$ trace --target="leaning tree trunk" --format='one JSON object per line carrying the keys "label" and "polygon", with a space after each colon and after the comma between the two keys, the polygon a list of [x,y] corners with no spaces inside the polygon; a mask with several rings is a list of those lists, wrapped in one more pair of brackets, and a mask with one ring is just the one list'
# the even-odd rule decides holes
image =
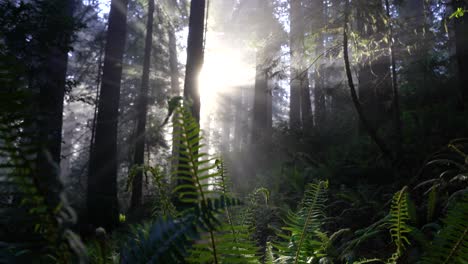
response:
{"label": "leaning tree trunk", "polygon": [[[146,35],[144,56],[141,88],[137,105],[137,125],[135,147],[133,166],[143,166],[144,162],[145,142],[145,136],[148,102],[149,80],[150,67],[153,35],[153,29],[154,11],[155,7],[154,0],[148,0],[148,15],[146,31]],[[140,206],[142,201],[142,180],[143,170],[138,169],[132,183],[131,210],[133,210]]]}
{"label": "leaning tree trunk", "polygon": [[98,113],[96,126],[94,151],[90,161],[90,169],[88,177],[88,193],[87,202],[89,223],[95,227],[101,226],[111,231],[118,223],[117,176],[117,142],[118,112],[120,96],[120,86],[122,71],[122,64],[126,35],[126,21],[128,0],[112,0],[109,16],[108,29],[106,40],[105,54],[100,95],[98,106]]}

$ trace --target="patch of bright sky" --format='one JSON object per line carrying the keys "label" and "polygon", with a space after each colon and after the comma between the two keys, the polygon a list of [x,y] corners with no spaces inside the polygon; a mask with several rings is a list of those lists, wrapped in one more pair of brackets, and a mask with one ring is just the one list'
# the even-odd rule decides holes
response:
{"label": "patch of bright sky", "polygon": [[110,9],[110,0],[100,0],[98,1],[99,11],[99,16],[102,18],[109,13]]}

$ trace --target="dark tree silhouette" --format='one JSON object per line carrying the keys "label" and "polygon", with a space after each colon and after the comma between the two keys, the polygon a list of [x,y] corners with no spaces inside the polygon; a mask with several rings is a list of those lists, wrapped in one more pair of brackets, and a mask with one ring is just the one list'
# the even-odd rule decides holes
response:
{"label": "dark tree silhouette", "polygon": [[118,223],[117,176],[117,134],[118,114],[120,94],[120,84],[122,72],[122,62],[126,36],[126,31],[127,9],[128,0],[112,0],[111,4],[106,42],[104,63],[96,126],[94,151],[90,161],[90,169],[88,177],[88,192],[87,203],[89,223],[96,227],[101,226],[111,231]]}
{"label": "dark tree silhouette", "polygon": [[[148,102],[149,80],[150,67],[153,36],[153,25],[155,5],[153,0],[148,0],[148,16],[146,28],[145,50],[144,55],[142,79],[141,84],[141,88],[137,105],[137,121],[136,138],[133,165],[136,166],[142,166],[144,163],[145,141],[145,136]],[[134,209],[140,205],[142,200],[142,171],[138,169],[132,184],[132,188],[131,209]]]}

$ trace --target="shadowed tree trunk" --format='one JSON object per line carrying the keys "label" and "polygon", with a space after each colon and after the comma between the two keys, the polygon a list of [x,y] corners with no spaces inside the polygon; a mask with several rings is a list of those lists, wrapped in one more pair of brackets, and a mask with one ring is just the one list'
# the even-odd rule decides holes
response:
{"label": "shadowed tree trunk", "polygon": [[50,34],[54,38],[47,44],[47,53],[43,62],[43,66],[39,71],[37,83],[40,90],[39,95],[39,119],[38,121],[39,141],[42,145],[37,157],[37,167],[41,188],[46,195],[47,202],[51,207],[58,206],[59,202],[59,198],[57,194],[61,191],[62,186],[59,179],[60,173],[61,148],[62,142],[63,106],[64,96],[66,88],[66,78],[68,58],[68,53],[73,26],[73,10],[74,4],[72,0],[60,1],[54,0],[51,4],[47,3],[47,8],[54,8],[55,14],[48,13],[44,16],[45,23],[53,23],[57,20],[62,22],[66,20],[66,24],[62,25],[59,32],[54,32],[46,31],[46,34]]}
{"label": "shadowed tree trunk", "polygon": [[396,144],[395,152],[398,159],[402,151],[402,131],[401,116],[399,100],[399,95],[397,78],[396,71],[396,63],[394,43],[393,28],[393,23],[391,20],[389,0],[385,0],[385,3],[387,19],[389,19],[388,27],[389,37],[389,46],[390,60],[392,72],[392,81],[393,101],[392,99],[393,105],[393,116],[395,132]]}
{"label": "shadowed tree trunk", "polygon": [[[458,66],[460,95],[461,101],[460,105],[461,109],[465,110],[467,106],[468,102],[468,14],[466,14],[459,18],[454,18],[455,22],[455,37],[456,57]],[[452,0],[454,9],[461,8],[464,10],[468,10],[468,0]]]}
{"label": "shadowed tree trunk", "polygon": [[[154,11],[155,7],[154,0],[148,0],[148,16],[146,30],[145,48],[144,55],[142,79],[141,84],[141,88],[137,105],[137,124],[135,148],[133,163],[134,166],[140,166],[144,165],[145,139],[145,135],[148,104],[149,78],[153,35],[153,29]],[[135,209],[142,204],[142,180],[143,170],[137,170],[132,186],[131,209]]]}
{"label": "shadowed tree trunk", "polygon": [[192,102],[192,115],[199,123],[200,119],[200,99],[198,83],[198,77],[202,67],[204,59],[204,42],[205,8],[205,0],[192,0],[190,9],[189,30],[188,36],[187,55],[186,71],[184,89],[184,98]]}
{"label": "shadowed tree trunk", "polygon": [[[187,48],[187,54],[186,71],[184,87],[184,100],[191,102],[191,113],[198,123],[200,122],[200,97],[198,81],[199,74],[203,65],[204,57],[204,40],[205,18],[205,8],[206,4],[205,0],[192,0],[190,9],[189,28]],[[191,207],[193,204],[186,203],[177,198],[175,202],[176,206],[181,210]],[[182,171],[186,170],[186,162],[182,162],[183,158],[187,159],[181,155],[178,162],[178,171]],[[192,184],[191,182],[179,179],[177,183],[179,185],[188,184]],[[197,197],[190,197],[195,199]]]}
{"label": "shadowed tree trunk", "polygon": [[126,36],[126,21],[128,0],[112,0],[110,9],[105,51],[101,90],[99,99],[94,151],[90,161],[90,169],[88,179],[88,198],[87,202],[89,223],[95,227],[101,226],[111,231],[118,223],[117,177],[117,135],[118,113],[120,94],[120,84],[122,72],[122,62]]}

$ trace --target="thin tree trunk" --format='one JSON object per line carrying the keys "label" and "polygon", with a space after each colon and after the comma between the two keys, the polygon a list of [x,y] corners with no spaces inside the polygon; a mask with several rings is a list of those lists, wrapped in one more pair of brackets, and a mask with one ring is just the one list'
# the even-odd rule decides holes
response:
{"label": "thin tree trunk", "polygon": [[94,151],[91,161],[88,179],[88,197],[87,202],[89,223],[95,227],[101,226],[111,231],[118,223],[117,176],[117,142],[118,112],[120,96],[120,86],[122,71],[122,64],[126,35],[126,21],[128,0],[112,0],[109,16],[108,30],[106,38],[105,56],[103,69],[101,90],[99,100]]}
{"label": "thin tree trunk", "polygon": [[[177,46],[175,34],[175,30],[172,25],[169,25],[168,35],[169,43],[169,58],[171,85],[171,92],[172,96],[180,96],[180,90],[179,75],[180,75],[178,66],[177,51]],[[173,134],[172,132],[173,137],[172,144],[172,161],[171,166],[173,171],[175,171],[178,163],[178,159],[174,158],[178,156],[179,150],[179,146],[177,140],[177,138],[173,135],[177,135],[178,131],[179,131],[177,126],[174,122],[173,129]],[[173,113],[173,118],[178,119],[177,113]]]}
{"label": "thin tree trunk", "polygon": [[289,123],[291,129],[301,129],[301,80],[300,57],[303,55],[300,52],[301,45],[300,41],[302,33],[300,28],[301,20],[304,18],[300,16],[301,10],[301,0],[290,0],[290,19],[291,23],[290,38],[291,69],[290,84],[290,102]]}
{"label": "thin tree trunk", "polygon": [[[133,162],[133,166],[144,166],[145,139],[145,135],[147,115],[148,103],[149,79],[151,57],[153,37],[153,31],[154,11],[155,7],[154,0],[148,0],[148,15],[146,31],[146,35],[144,56],[141,88],[138,101],[137,110],[137,126],[135,148]],[[138,169],[132,184],[131,210],[133,210],[140,206],[142,201],[142,183],[143,171]]]}
{"label": "thin tree trunk", "polygon": [[390,151],[382,139],[378,136],[376,131],[369,122],[366,117],[363,110],[358,98],[354,84],[351,69],[349,60],[348,47],[348,21],[350,8],[349,4],[349,0],[346,0],[345,13],[345,19],[343,31],[343,55],[345,66],[346,73],[350,90],[351,97],[364,129],[368,132],[369,135],[377,145],[380,149],[383,155],[391,161],[394,162],[394,159]]}
{"label": "thin tree trunk", "polygon": [[390,8],[389,1],[385,0],[387,19],[389,19],[389,47],[391,64],[392,72],[392,80],[393,102],[394,126],[395,130],[396,142],[396,158],[398,159],[401,153],[402,149],[402,131],[401,114],[399,100],[398,84],[397,80],[396,67],[394,46],[393,25],[391,19],[390,12]]}

